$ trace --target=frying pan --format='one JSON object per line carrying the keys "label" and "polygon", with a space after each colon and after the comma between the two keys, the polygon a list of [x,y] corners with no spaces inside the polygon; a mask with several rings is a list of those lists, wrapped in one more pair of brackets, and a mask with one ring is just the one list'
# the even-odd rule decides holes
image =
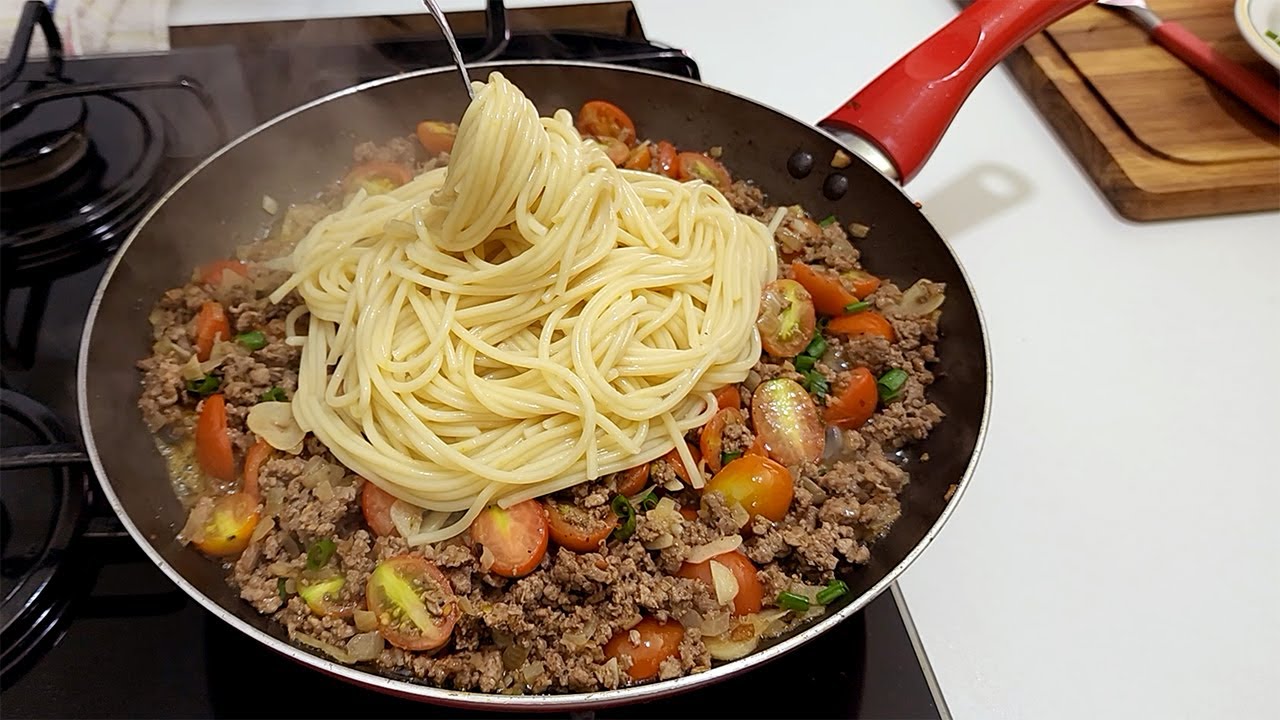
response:
{"label": "frying pan", "polygon": [[[220,566],[174,540],[186,514],[171,489],[165,466],[135,406],[140,386],[135,362],[149,353],[152,338],[146,315],[162,291],[185,283],[193,267],[229,255],[236,245],[252,239],[264,220],[258,209],[265,194],[284,200],[307,198],[346,168],[353,142],[402,135],[424,117],[460,117],[468,99],[452,68],[397,75],[347,89],[288,112],[232,142],[193,170],[153,207],[116,256],[96,292],[83,337],[78,372],[78,404],[89,453],[108,500],[138,544],[176,584],[215,615],[271,649],[332,676],[387,693],[449,705],[522,711],[598,707],[648,700],[697,688],[776,659],[854,614],[891,585],[939,531],[961,497],[974,468],[988,417],[991,376],[987,339],[972,288],[952,250],[896,182],[911,178],[925,161],[964,98],[990,68],[1034,32],[1088,0],[978,0],[829,117],[821,130],[749,99],[699,83],[640,70],[580,62],[518,62],[472,66],[473,78],[499,69],[546,114],[602,97],[623,106],[646,135],[696,149],[719,145],[734,177],[753,179],[775,204],[799,203],[816,216],[832,215],[869,224],[873,231],[859,245],[868,268],[904,287],[922,276],[948,285],[936,381],[930,397],[947,415],[926,440],[909,448],[902,457],[913,477],[902,496],[902,517],[873,549],[870,564],[847,574],[851,592],[820,621],[766,644],[754,654],[695,675],[613,690],[579,694],[508,696],[453,691],[342,665],[290,644],[283,629],[255,611],[228,586]],[[843,169],[830,165],[838,150],[858,156]]]}

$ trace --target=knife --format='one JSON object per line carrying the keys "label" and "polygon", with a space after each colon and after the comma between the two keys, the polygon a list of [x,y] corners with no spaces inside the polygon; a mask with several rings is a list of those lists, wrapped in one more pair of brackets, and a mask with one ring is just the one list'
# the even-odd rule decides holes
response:
{"label": "knife", "polygon": [[1182,25],[1173,21],[1164,21],[1148,7],[1144,0],[1098,0],[1099,4],[1126,13],[1149,33],[1155,42],[1196,70],[1232,93],[1274,124],[1280,124],[1280,89],[1242,65],[1226,57]]}

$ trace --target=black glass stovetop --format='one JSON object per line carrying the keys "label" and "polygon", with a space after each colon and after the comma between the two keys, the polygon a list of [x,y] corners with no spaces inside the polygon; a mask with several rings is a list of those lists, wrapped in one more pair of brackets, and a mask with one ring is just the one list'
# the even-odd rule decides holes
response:
{"label": "black glass stovetop", "polygon": [[[51,559],[61,568],[58,591],[66,606],[42,643],[6,672],[0,704],[6,717],[483,717],[478,714],[386,697],[331,679],[275,654],[210,615],[169,581],[121,531],[110,510],[90,496],[90,516],[71,545]],[[797,651],[752,672],[685,696],[573,717],[766,717],[933,718],[947,716],[896,590],[879,597],[861,613]],[[77,83],[187,77],[200,84],[213,101],[228,137],[236,136],[279,111],[352,83],[412,68],[441,64],[438,45],[406,41],[289,55],[315,68],[313,83],[288,91],[287,68],[268,52],[249,57],[229,46],[67,61],[63,75]],[[74,398],[76,353],[88,305],[112,251],[110,242],[87,246],[99,253],[38,272],[4,274],[4,393],[18,392],[48,407],[74,444],[78,439]],[[56,479],[49,469],[6,470],[2,479],[5,593],[11,596],[14,576],[35,561],[31,538],[47,531],[41,519],[53,512],[43,490]],[[162,189],[217,145],[207,111],[182,93],[158,92],[130,97],[163,125],[163,156],[153,184]],[[594,37],[586,41],[525,37],[508,42],[505,53],[606,56],[696,78],[697,64],[677,51]],[[141,135],[126,129],[102,127],[100,142],[119,143]],[[30,445],[33,441],[7,424],[0,431],[4,446]],[[40,75],[44,65],[33,62],[24,72]],[[325,57],[342,58],[336,65],[325,65]]]}

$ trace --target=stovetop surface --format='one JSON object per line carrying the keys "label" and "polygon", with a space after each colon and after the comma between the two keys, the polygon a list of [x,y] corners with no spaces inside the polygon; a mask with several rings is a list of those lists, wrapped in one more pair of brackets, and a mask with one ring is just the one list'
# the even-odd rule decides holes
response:
{"label": "stovetop surface", "polygon": [[[381,696],[324,676],[277,655],[209,614],[169,581],[128,538],[83,537],[63,559],[73,567],[72,604],[58,630],[63,637],[20,674],[6,679],[2,705],[6,717],[480,717],[484,715]],[[895,596],[886,592],[859,614],[805,646],[764,667],[688,695],[630,707],[598,711],[594,717],[757,717],[936,718],[946,712],[940,711]],[[6,279],[4,386],[46,403],[75,434],[75,366],[80,336],[90,300],[107,263],[105,258],[85,270],[50,281],[29,368],[11,362],[10,337],[36,290]],[[187,76],[197,79],[213,95],[232,138],[280,110],[269,65],[245,64],[235,49],[213,47],[137,56],[118,56],[68,62],[66,75],[79,82]],[[141,98],[163,115],[168,141],[163,171],[171,183],[208,151],[208,132],[190,132],[201,124],[199,107],[182,98],[158,94]],[[353,82],[387,73],[384,64],[365,68],[346,66],[317,73],[318,84],[304,88],[293,105],[327,92],[326,83]],[[111,526],[109,510],[99,507],[97,526]],[[6,492],[6,512],[12,514],[16,496]],[[19,474],[9,471],[5,482],[18,481]],[[25,482],[39,477],[24,471]]]}

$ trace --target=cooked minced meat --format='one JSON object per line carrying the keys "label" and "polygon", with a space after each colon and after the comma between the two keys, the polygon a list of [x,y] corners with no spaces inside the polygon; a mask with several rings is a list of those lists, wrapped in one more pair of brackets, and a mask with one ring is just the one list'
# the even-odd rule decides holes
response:
{"label": "cooked minced meat", "polygon": [[[937,314],[906,318],[893,313],[903,293],[885,282],[866,300],[889,321],[896,337],[828,335],[824,357],[807,359],[763,357],[739,391],[742,419],[727,422],[719,440],[727,460],[752,452],[757,440],[750,415],[752,392],[759,383],[778,377],[811,384],[819,376],[827,389],[813,398],[820,412],[849,380],[852,368],[865,367],[878,376],[894,367],[908,373],[900,392],[860,427],[841,431],[839,451],[824,464],[806,462],[790,469],[793,498],[780,520],[751,516],[719,491],[667,491],[685,470],[656,460],[641,477],[649,499],[634,496],[634,528],[624,534],[620,518],[606,537],[575,550],[555,544],[522,576],[511,579],[486,569],[494,560],[466,534],[437,544],[410,547],[388,518],[372,524],[370,505],[380,491],[341,466],[314,436],[289,452],[271,450],[257,467],[260,525],[239,554],[226,560],[227,580],[257,612],[271,616],[294,636],[339,650],[386,619],[368,611],[366,591],[380,566],[407,557],[439,571],[439,579],[422,584],[422,601],[440,616],[455,613],[443,648],[420,652],[388,642],[369,662],[391,674],[407,673],[442,687],[502,693],[583,692],[615,688],[633,682],[631,660],[609,653],[610,639],[637,636],[641,621],[682,627],[678,650],[653,669],[652,680],[707,670],[713,664],[702,631],[729,628],[731,608],[720,603],[712,587],[691,573],[687,558],[699,548],[740,535],[742,562],[754,563],[765,608],[783,591],[825,584],[850,567],[868,563],[874,544],[901,514],[898,497],[909,475],[885,454],[925,437],[943,414],[926,396],[936,358]],[[190,444],[198,413],[214,391],[225,401],[227,430],[238,463],[244,463],[258,440],[245,424],[250,408],[260,402],[290,399],[297,387],[298,347],[286,343],[286,319],[299,302],[292,293],[277,305],[265,297],[284,277],[261,262],[284,253],[341,199],[334,188],[319,203],[291,206],[268,237],[237,254],[245,263],[215,277],[197,272],[189,284],[164,292],[151,313],[155,341],[152,354],[137,364],[142,373],[139,407],[149,428],[170,445]],[[778,231],[781,278],[795,259],[840,272],[860,269],[859,254],[840,223],[819,224],[800,208],[790,207]],[[555,504],[570,507],[584,534],[603,518],[612,519],[630,480],[620,473],[559,492]],[[428,158],[411,139],[396,138],[387,143],[357,145],[354,161],[398,162],[420,169],[447,161],[447,154]],[[212,302],[222,308],[231,336],[218,339],[206,377],[195,377],[199,314]],[[737,180],[724,192],[738,211],[769,223],[777,212],[757,186]],[[208,516],[211,499],[183,497]]]}

